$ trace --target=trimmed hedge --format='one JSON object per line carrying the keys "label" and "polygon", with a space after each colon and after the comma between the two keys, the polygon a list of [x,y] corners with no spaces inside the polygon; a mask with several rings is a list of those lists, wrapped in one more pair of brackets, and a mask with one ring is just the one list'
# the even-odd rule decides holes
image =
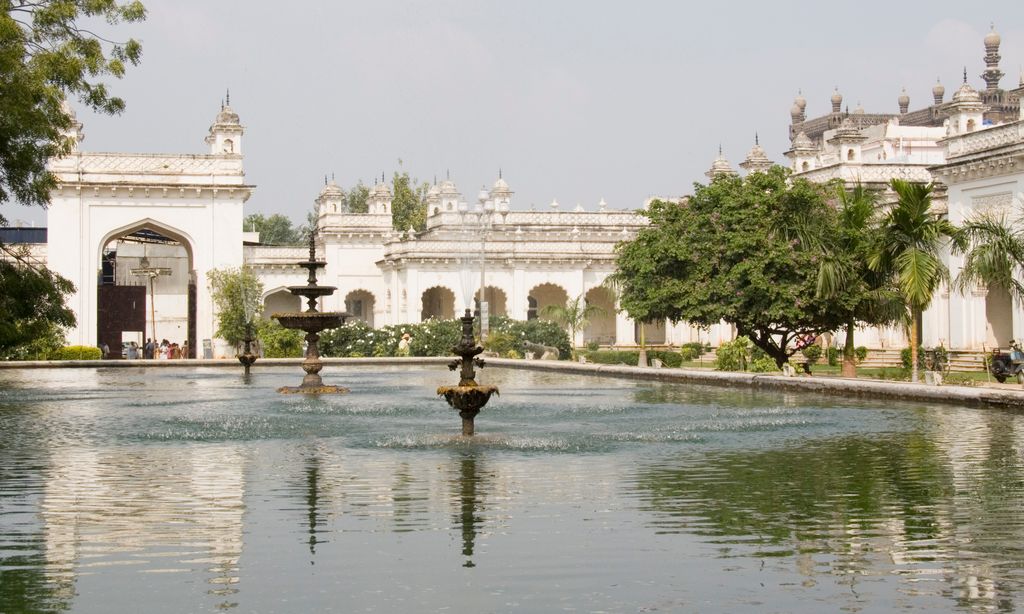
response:
{"label": "trimmed hedge", "polygon": [[[380,328],[373,328],[361,321],[354,321],[321,334],[320,349],[323,356],[340,357],[396,357],[399,342],[404,332],[411,335],[410,356],[450,356],[461,335],[461,322],[457,319],[442,320],[431,319],[417,324],[390,325]],[[521,356],[523,340],[558,348],[562,359],[567,359],[571,353],[568,337],[564,330],[555,323],[541,320],[519,321],[502,316],[492,316],[489,321],[489,333],[485,348],[502,356]]]}
{"label": "trimmed hedge", "polygon": [[[599,351],[585,351],[580,353],[590,362],[598,364],[606,364],[615,365],[622,364],[630,366],[638,366],[639,358],[639,351],[597,350]],[[660,359],[665,367],[676,368],[682,366],[683,358],[678,352],[663,350],[647,350],[647,357],[649,362],[654,359]]]}
{"label": "trimmed hedge", "polygon": [[82,346],[65,346],[57,349],[50,353],[48,357],[49,360],[100,360],[102,356],[102,352],[98,347],[90,346]]}

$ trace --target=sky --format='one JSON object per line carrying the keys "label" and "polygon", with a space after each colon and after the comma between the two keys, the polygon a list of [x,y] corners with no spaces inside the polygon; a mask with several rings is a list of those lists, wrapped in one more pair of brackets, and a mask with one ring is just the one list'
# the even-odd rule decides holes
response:
{"label": "sky", "polygon": [[[257,186],[245,213],[282,213],[301,224],[329,174],[344,188],[398,171],[429,182],[449,174],[469,203],[502,172],[514,192],[513,209],[545,208],[555,198],[565,209],[580,204],[591,211],[603,197],[611,208],[637,209],[647,197],[690,194],[721,148],[734,167],[747,155],[756,133],[771,159],[785,163],[792,99],[802,90],[810,118],[826,113],[835,86],[851,110],[861,103],[868,112],[896,112],[901,87],[906,87],[913,109],[928,105],[936,78],[945,85],[947,101],[961,82],[964,65],[973,86],[982,88],[983,38],[993,22],[1002,39],[1002,88],[1016,87],[1024,60],[1024,3],[1014,0],[967,4],[953,1],[828,3],[815,2],[699,3],[671,1],[612,2],[589,0],[468,0],[325,2],[266,3],[243,0],[147,0],[147,22],[105,29],[110,37],[142,40],[143,61],[110,87],[128,103],[124,114],[106,118],[74,104],[85,131],[84,151],[206,153],[205,135],[227,93],[246,130],[242,143],[247,182]],[[6,216],[36,225],[46,224],[42,211],[19,207]]]}

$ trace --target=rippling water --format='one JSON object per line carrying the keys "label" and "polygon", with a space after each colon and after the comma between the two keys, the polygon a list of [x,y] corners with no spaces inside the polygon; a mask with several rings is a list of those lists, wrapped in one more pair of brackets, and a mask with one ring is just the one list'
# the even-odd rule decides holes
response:
{"label": "rippling water", "polygon": [[1024,417],[1003,411],[843,400],[835,398],[487,369],[481,378],[503,390],[477,418],[477,438],[458,438],[459,419],[432,390],[453,377],[444,368],[326,368],[325,380],[353,388],[350,395],[312,398],[277,394],[274,388],[300,380],[298,369],[257,367],[251,381],[225,369],[0,370],[0,612],[523,612],[1016,610],[1024,585]]}

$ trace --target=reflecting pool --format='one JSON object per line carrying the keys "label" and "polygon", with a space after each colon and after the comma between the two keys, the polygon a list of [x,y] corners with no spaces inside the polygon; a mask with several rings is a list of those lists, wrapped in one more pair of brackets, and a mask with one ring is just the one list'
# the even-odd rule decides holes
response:
{"label": "reflecting pool", "polygon": [[294,379],[294,368],[257,367],[248,382],[236,370],[200,368],[0,370],[0,612],[524,612],[1016,610],[1024,595],[1024,416],[1012,412],[859,400],[497,369],[485,369],[480,381],[500,386],[502,393],[478,416],[476,439],[461,439],[459,416],[432,392],[452,377],[444,367],[325,367],[324,378],[353,390],[348,396],[304,397],[274,392]]}

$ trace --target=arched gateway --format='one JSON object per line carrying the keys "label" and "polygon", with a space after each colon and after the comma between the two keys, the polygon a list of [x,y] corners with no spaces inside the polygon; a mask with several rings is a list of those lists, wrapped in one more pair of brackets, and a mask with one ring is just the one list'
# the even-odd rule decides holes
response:
{"label": "arched gateway", "polygon": [[[206,275],[214,268],[240,267],[243,263],[242,242],[243,204],[252,193],[252,186],[245,185],[241,151],[242,127],[230,107],[223,107],[209,131],[210,154],[123,154],[74,151],[64,158],[52,161],[50,167],[59,181],[48,211],[48,267],[73,282],[77,290],[67,301],[78,317],[76,327],[68,331],[67,341],[77,345],[98,345],[101,341],[100,319],[104,319],[104,340],[115,355],[121,343],[110,343],[126,330],[115,331],[108,319],[119,315],[99,312],[101,308],[125,310],[134,296],[127,333],[136,334],[140,318],[139,290],[116,290],[108,297],[104,286],[136,287],[133,269],[145,283],[147,315],[143,337],[152,336],[155,322],[157,336],[163,338],[161,327],[178,335],[178,344],[189,338],[191,348],[201,348],[204,340],[213,338],[215,318]],[[68,136],[81,140],[80,126]],[[154,275],[152,294],[147,276]],[[225,138],[232,141],[230,148],[224,145]]]}

